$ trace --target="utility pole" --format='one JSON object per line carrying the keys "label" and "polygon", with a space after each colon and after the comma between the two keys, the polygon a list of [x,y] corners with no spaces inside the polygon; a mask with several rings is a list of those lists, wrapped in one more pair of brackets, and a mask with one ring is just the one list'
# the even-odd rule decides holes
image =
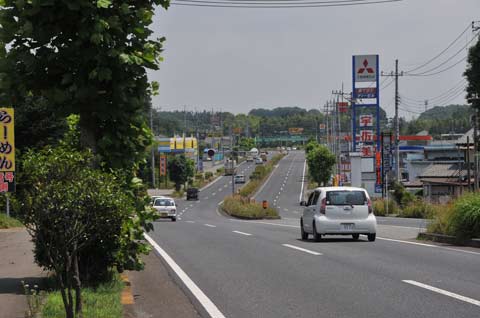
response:
{"label": "utility pole", "polygon": [[[152,184],[153,188],[156,188],[155,175],[155,151],[154,146],[152,146],[151,151],[151,161],[152,179]],[[153,131],[153,106],[150,102],[150,127],[153,135],[155,135]]]}
{"label": "utility pole", "polygon": [[395,61],[395,71],[385,75],[382,71],[382,76],[387,76],[394,77],[395,85],[395,119],[394,117],[395,123],[395,165],[396,179],[399,183],[401,179],[400,167],[400,163],[399,140],[400,135],[399,118],[399,105],[400,101],[398,85],[398,80],[399,76],[403,76],[403,71],[399,73],[398,68],[398,58]]}

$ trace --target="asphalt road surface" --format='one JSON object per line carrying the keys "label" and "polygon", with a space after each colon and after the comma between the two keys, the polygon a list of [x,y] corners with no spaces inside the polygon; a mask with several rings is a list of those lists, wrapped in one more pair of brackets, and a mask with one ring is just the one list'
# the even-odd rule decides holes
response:
{"label": "asphalt road surface", "polygon": [[[201,191],[199,201],[180,201],[178,222],[163,221],[155,222],[155,231],[149,234],[152,240],[170,260],[166,262],[174,267],[175,276],[185,284],[184,288],[198,304],[204,316],[221,317],[386,317],[480,317],[480,250],[442,246],[414,240],[416,234],[424,229],[425,223],[421,220],[408,220],[389,218],[378,218],[377,240],[369,243],[363,235],[358,242],[344,237],[328,237],[321,242],[300,241],[299,218],[302,210],[299,205],[305,154],[297,150],[281,160],[263,189],[257,195],[256,200],[266,199],[279,209],[282,219],[250,221],[231,219],[221,214],[217,208],[224,196],[231,194],[231,177],[222,177],[206,189]],[[238,170],[248,176],[254,168],[254,163],[244,163]]]}

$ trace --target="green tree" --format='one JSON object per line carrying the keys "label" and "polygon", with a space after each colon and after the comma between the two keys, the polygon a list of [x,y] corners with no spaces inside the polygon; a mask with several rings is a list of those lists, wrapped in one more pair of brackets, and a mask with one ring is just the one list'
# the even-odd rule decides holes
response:
{"label": "green tree", "polygon": [[328,148],[322,145],[316,144],[307,154],[307,162],[310,175],[314,181],[321,185],[325,185],[329,180],[333,172],[333,168],[336,162],[335,155],[330,152]]}
{"label": "green tree", "polygon": [[255,142],[254,138],[250,138],[242,137],[239,142],[239,147],[241,150],[248,151],[253,148],[255,147]]}
{"label": "green tree", "polygon": [[34,100],[41,98],[53,109],[65,116],[74,113],[80,115],[81,143],[92,150],[107,167],[135,169],[144,158],[144,150],[152,140],[145,119],[150,95],[158,89],[158,84],[148,82],[146,69],[158,69],[163,39],[150,39],[153,32],[149,29],[156,6],[168,7],[169,0],[128,1],[124,0],[68,0],[30,1],[0,0],[0,104],[16,107],[25,102],[27,96],[32,96]]}
{"label": "green tree", "polygon": [[175,187],[178,192],[181,188],[181,185],[186,183],[188,180],[194,176],[194,164],[192,160],[185,157],[182,153],[181,155],[177,155],[170,159],[168,163],[168,169],[170,180],[175,183]]}
{"label": "green tree", "polygon": [[472,99],[476,98],[476,101],[474,105],[477,109],[480,109],[480,103],[479,99],[480,95],[480,41],[477,41],[476,45],[470,48],[468,59],[468,65],[464,75],[467,79],[468,83],[467,88],[467,98]]}

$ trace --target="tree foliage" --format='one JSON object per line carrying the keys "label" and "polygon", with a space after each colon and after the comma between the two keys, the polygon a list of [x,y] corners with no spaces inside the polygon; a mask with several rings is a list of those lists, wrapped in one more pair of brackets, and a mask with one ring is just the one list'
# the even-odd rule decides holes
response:
{"label": "tree foliage", "polygon": [[168,170],[171,181],[175,182],[175,187],[178,192],[182,184],[186,183],[189,179],[193,177],[195,169],[193,160],[185,157],[182,153],[181,155],[177,155],[172,158],[169,158],[168,165]]}
{"label": "tree foliage", "polygon": [[[94,156],[89,152],[82,152],[74,149],[64,143],[56,148],[48,146],[41,150],[30,151],[22,156],[20,179],[23,185],[15,208],[23,217],[25,224],[32,236],[35,246],[35,262],[46,269],[54,271],[64,302],[66,317],[74,317],[74,306],[76,315],[81,312],[81,282],[98,282],[100,278],[106,278],[111,267],[115,266],[119,269],[140,269],[143,265],[138,254],[148,252],[148,246],[142,241],[144,228],[151,229],[152,225],[147,223],[153,216],[152,211],[137,210],[136,194],[125,188],[122,173],[107,173],[93,168]],[[72,290],[75,290],[75,300],[73,300]]]}
{"label": "tree foliage", "polygon": [[80,126],[83,145],[91,149],[107,167],[132,169],[144,158],[143,151],[152,139],[145,121],[145,114],[150,94],[158,88],[156,84],[150,86],[145,69],[158,69],[163,39],[150,39],[152,32],[148,27],[152,22],[155,5],[168,6],[168,0],[131,1],[123,0],[75,0],[23,1],[3,0],[0,19],[0,104],[16,107],[24,103],[28,95],[35,101],[42,99],[53,110],[64,116],[75,113],[80,115]]}
{"label": "tree foliage", "polygon": [[326,146],[317,144],[309,143],[309,147],[307,151],[307,161],[310,177],[316,182],[320,185],[326,185],[328,182],[333,172],[333,168],[336,162],[335,155],[329,151],[329,150]]}
{"label": "tree foliage", "polygon": [[[464,75],[467,79],[468,83],[467,88],[467,98],[480,98],[480,41],[477,41],[476,45],[472,46],[470,49],[468,57],[468,65]],[[478,109],[480,109],[480,102],[477,101],[474,106]]]}

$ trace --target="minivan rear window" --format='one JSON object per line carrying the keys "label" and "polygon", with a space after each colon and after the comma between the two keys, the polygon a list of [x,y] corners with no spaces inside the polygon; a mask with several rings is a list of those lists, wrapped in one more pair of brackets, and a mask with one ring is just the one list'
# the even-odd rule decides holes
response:
{"label": "minivan rear window", "polygon": [[326,205],[363,205],[367,204],[367,199],[365,193],[362,191],[328,191],[326,194]]}

